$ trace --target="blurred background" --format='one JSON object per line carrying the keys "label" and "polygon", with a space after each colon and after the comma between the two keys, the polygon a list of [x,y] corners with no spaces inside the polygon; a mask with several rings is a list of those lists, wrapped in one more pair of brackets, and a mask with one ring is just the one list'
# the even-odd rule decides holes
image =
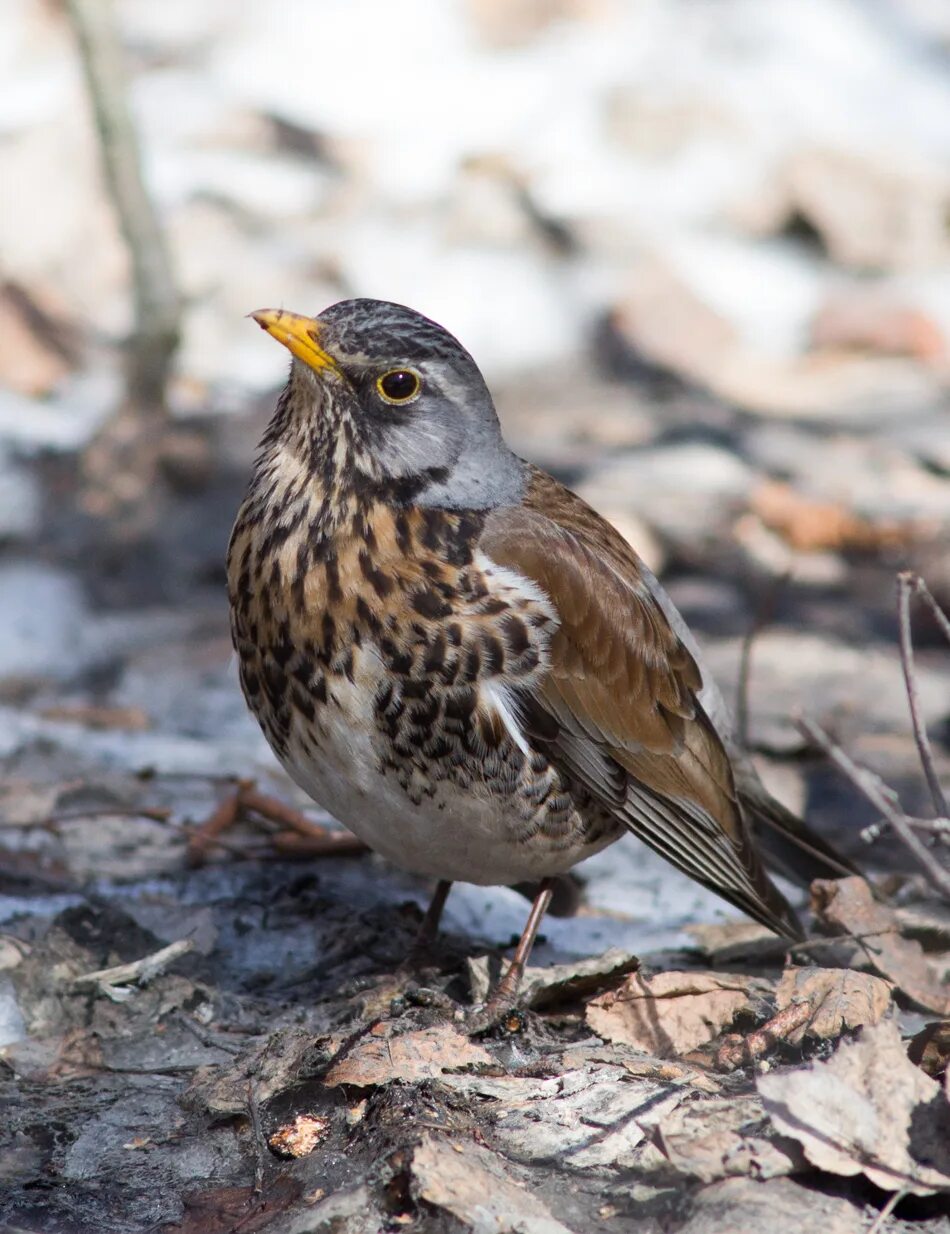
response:
{"label": "blurred background", "polygon": [[[223,570],[225,543],[258,438],[286,373],[286,357],[245,316],[265,305],[311,313],[354,294],[404,301],[450,327],[483,365],[512,445],[574,487],[616,523],[660,575],[702,639],[727,694],[735,692],[744,639],[755,628],[747,692],[749,736],[770,785],[855,852],[872,813],[811,754],[789,718],[797,707],[816,717],[922,810],[925,799],[901,682],[894,615],[894,571],[920,569],[945,605],[950,595],[950,8],[943,0],[282,0],[279,5],[215,0],[6,0],[0,10],[0,747],[4,769],[2,864],[23,883],[3,901],[22,908],[22,891],[67,894],[77,881],[162,877],[183,867],[182,825],[212,809],[227,775],[250,774],[292,796],[241,701],[230,656]],[[694,887],[673,894],[654,867],[619,866],[613,854],[590,874],[595,905],[673,923],[721,908]],[[950,662],[925,615],[918,624],[921,700],[944,772],[949,764]],[[486,904],[511,929],[497,892],[475,891],[455,908],[485,927]]]}

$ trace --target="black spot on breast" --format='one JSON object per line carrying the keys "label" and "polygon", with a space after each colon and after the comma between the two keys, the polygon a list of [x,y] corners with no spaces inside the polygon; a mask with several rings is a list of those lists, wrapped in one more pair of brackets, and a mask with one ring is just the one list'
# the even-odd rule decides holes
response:
{"label": "black spot on breast", "polygon": [[423,670],[428,673],[433,673],[441,669],[444,665],[447,648],[445,634],[440,630],[436,637],[428,648],[423,659]]}
{"label": "black spot on breast", "polygon": [[385,638],[380,641],[380,650],[386,659],[389,668],[398,675],[405,675],[411,672],[413,663],[412,656],[400,649],[389,638]]}
{"label": "black spot on breast", "polygon": [[453,691],[445,700],[444,709],[445,718],[465,723],[470,720],[475,710],[477,703],[475,692],[468,689]]}
{"label": "black spot on breast", "polygon": [[373,634],[377,634],[382,627],[380,620],[372,610],[363,596],[358,596],[356,600],[356,612],[358,620]]}
{"label": "black spot on breast", "polygon": [[310,697],[302,690],[295,688],[293,691],[293,703],[295,708],[308,722],[312,722],[315,718],[315,707]]}
{"label": "black spot on breast", "polygon": [[414,592],[410,598],[411,607],[422,616],[431,619],[438,619],[449,615],[452,611],[451,607],[435,590],[428,588]]}
{"label": "black spot on breast", "polygon": [[325,567],[327,586],[327,597],[330,602],[339,603],[343,601],[343,594],[341,589],[338,563],[335,553],[329,554],[325,563]]}
{"label": "black spot on breast", "polygon": [[394,523],[397,545],[402,553],[407,554],[410,552],[412,540],[408,517],[404,510],[399,510],[396,514]]}
{"label": "black spot on breast", "polygon": [[497,674],[503,670],[505,660],[504,651],[501,641],[493,635],[486,634],[482,637],[481,649],[485,671],[490,674]]}
{"label": "black spot on breast", "polygon": [[478,679],[481,669],[481,657],[479,649],[476,645],[469,648],[465,654],[462,669],[462,676],[464,680],[472,682]]}
{"label": "black spot on breast", "polygon": [[361,549],[358,560],[361,571],[364,577],[380,598],[385,598],[392,592],[394,584],[392,579],[375,565],[366,551]]}
{"label": "black spot on breast", "polygon": [[516,656],[522,655],[530,647],[530,640],[525,623],[516,614],[510,613],[500,621],[500,627],[510,652]]}

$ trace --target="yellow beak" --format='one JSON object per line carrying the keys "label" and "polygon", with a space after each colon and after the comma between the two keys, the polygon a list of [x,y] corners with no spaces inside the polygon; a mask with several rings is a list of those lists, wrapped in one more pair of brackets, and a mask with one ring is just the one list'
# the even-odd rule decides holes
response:
{"label": "yellow beak", "polygon": [[290,350],[294,356],[315,370],[328,370],[339,373],[339,364],[319,345],[320,325],[315,319],[280,309],[265,309],[249,314],[265,331]]}

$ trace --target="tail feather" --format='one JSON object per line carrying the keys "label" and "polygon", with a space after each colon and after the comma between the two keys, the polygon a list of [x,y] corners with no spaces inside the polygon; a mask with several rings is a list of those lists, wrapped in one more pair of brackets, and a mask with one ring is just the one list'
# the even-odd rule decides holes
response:
{"label": "tail feather", "polygon": [[768,866],[777,872],[804,886],[817,878],[833,879],[863,874],[861,870],[847,857],[838,851],[795,814],[765,792],[759,784],[753,792],[741,792],[741,799]]}

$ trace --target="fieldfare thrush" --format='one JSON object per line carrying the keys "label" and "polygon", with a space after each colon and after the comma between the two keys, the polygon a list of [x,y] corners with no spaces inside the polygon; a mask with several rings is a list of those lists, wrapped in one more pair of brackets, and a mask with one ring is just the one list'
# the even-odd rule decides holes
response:
{"label": "fieldfare thrush", "polygon": [[227,563],[233,634],[246,699],[281,764],[302,788],[377,852],[398,865],[440,881],[426,923],[434,930],[451,880],[485,884],[540,883],[527,927],[494,1001],[512,996],[550,896],[551,879],[630,831],[684,873],[790,941],[803,937],[797,916],[764,871],[759,844],[795,876],[835,877],[853,868],[768,794],[733,737],[728,712],[686,625],[659,583],[617,531],[573,493],[507,448],[488,388],[473,358],[448,331],[407,307],[361,298],[338,303],[313,319],[276,309],[257,312],[254,320],[293,354],[290,376],[268,428],[231,539]]}

